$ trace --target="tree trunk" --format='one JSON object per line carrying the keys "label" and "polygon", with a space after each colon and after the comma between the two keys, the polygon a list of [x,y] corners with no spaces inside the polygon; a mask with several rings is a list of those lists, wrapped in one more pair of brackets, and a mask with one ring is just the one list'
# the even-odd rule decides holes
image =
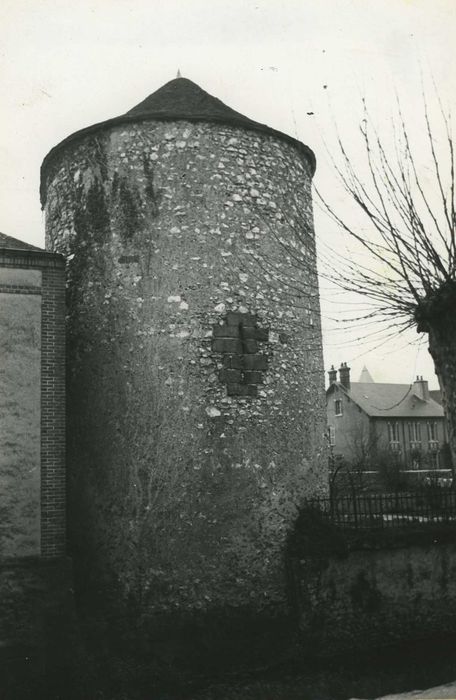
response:
{"label": "tree trunk", "polygon": [[434,324],[431,321],[428,325],[429,341],[429,351],[433,359],[442,394],[442,401],[447,423],[449,448],[451,452],[453,475],[455,475],[456,461],[456,324],[454,318],[447,318],[447,323],[438,322]]}

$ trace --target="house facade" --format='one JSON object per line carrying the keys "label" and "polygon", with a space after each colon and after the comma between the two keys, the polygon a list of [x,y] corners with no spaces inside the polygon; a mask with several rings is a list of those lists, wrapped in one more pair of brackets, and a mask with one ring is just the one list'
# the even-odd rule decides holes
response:
{"label": "house facade", "polygon": [[377,454],[389,454],[403,469],[427,470],[448,468],[447,432],[443,408],[435,399],[429,390],[427,381],[420,376],[411,384],[376,383],[365,369],[357,383],[350,380],[350,368],[344,362],[337,372],[333,366],[329,372],[329,386],[326,392],[328,435],[332,455],[349,463],[356,468],[369,469]]}

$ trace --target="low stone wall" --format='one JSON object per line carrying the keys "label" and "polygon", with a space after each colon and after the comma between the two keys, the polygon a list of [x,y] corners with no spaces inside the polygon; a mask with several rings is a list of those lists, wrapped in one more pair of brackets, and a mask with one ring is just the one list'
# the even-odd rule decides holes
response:
{"label": "low stone wall", "polygon": [[418,639],[437,634],[456,632],[456,545],[453,533],[447,533],[445,538],[428,534],[420,539],[419,533],[410,541],[403,541],[398,545],[371,542],[366,549],[353,549],[324,556],[313,555],[302,558],[293,558],[290,563],[291,592],[298,619],[303,646],[307,653],[324,656],[351,650],[367,650],[409,639]]}

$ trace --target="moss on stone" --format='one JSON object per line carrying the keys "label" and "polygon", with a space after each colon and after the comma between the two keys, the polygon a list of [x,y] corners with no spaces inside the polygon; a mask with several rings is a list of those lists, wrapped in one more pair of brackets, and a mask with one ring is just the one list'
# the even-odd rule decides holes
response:
{"label": "moss on stone", "polygon": [[125,176],[119,176],[117,191],[117,201],[119,217],[118,228],[124,240],[128,241],[132,240],[139,227],[141,217],[140,212],[140,204],[138,191],[133,189]]}
{"label": "moss on stone", "polygon": [[154,172],[146,155],[143,155],[143,168],[146,181],[145,188],[145,193],[149,204],[151,216],[158,216],[159,210],[159,196],[154,184]]}
{"label": "moss on stone", "polygon": [[97,179],[90,186],[87,192],[86,199],[86,220],[95,234],[104,239],[109,228],[110,221],[108,208],[106,204],[104,189],[101,183]]}

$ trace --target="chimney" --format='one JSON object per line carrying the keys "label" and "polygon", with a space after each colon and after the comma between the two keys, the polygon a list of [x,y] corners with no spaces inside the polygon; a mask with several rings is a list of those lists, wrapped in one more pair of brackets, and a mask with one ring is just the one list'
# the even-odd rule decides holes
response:
{"label": "chimney", "polygon": [[334,367],[334,365],[332,365],[330,370],[328,372],[329,380],[329,384],[330,386],[335,383],[337,382],[337,372]]}
{"label": "chimney", "polygon": [[429,401],[430,397],[428,385],[428,381],[423,379],[423,376],[417,376],[417,377],[413,384],[413,393],[420,399],[424,401]]}
{"label": "chimney", "polygon": [[346,362],[342,363],[339,369],[339,380],[342,385],[345,389],[350,390],[350,368],[348,367]]}

